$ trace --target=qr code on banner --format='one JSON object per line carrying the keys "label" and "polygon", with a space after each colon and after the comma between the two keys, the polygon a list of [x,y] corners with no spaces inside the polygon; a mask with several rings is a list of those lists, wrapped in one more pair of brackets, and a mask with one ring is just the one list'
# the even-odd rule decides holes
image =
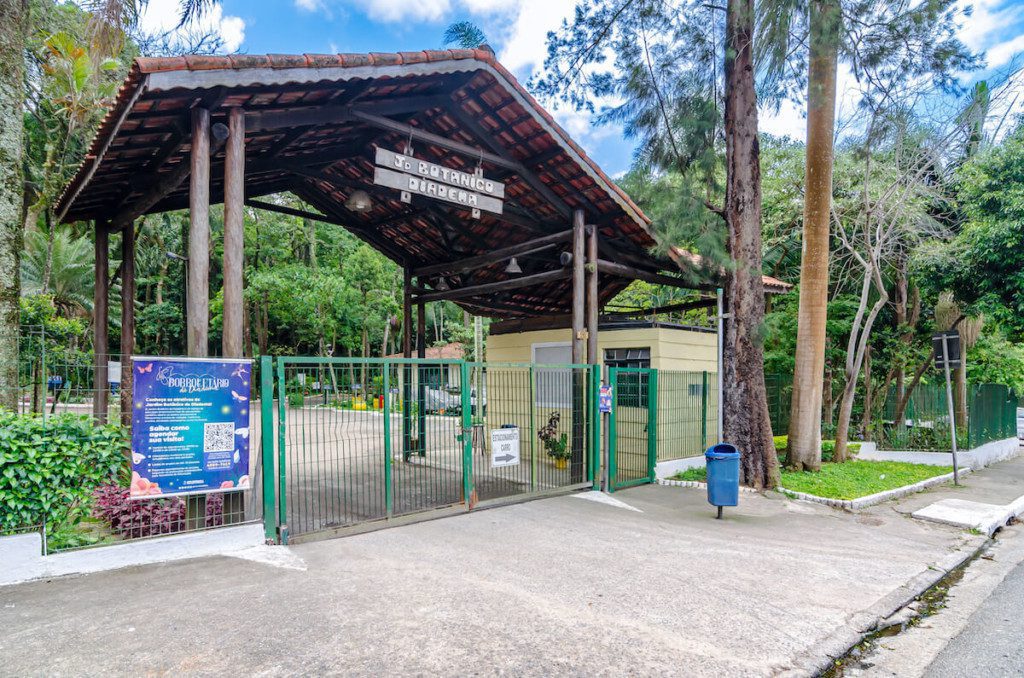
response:
{"label": "qr code on banner", "polygon": [[204,452],[213,452],[232,451],[234,448],[234,422],[229,422],[225,423],[204,423]]}

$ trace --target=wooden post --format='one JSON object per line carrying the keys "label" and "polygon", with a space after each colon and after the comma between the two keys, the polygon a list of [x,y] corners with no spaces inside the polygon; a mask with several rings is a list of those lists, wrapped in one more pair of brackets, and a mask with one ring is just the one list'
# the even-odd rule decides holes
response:
{"label": "wooden post", "polygon": [[[598,226],[591,225],[586,228],[587,242],[586,285],[586,320],[587,342],[587,363],[593,365],[601,364],[598,343],[599,301],[598,279],[599,275],[597,266],[598,254]],[[588,425],[586,429],[588,438],[593,435],[594,427]],[[597,406],[587,408],[587,412],[597,413]],[[595,478],[599,468],[594,468]],[[598,445],[599,440],[591,443]]]}
{"label": "wooden post", "polygon": [[133,399],[132,364],[132,356],[135,350],[135,324],[134,303],[136,291],[135,266],[135,224],[130,222],[124,225],[122,233],[121,252],[122,261],[121,270],[121,332],[120,349],[121,357],[120,406],[121,424],[130,431],[132,424]]}
{"label": "wooden post", "polygon": [[[418,421],[417,442],[417,454],[421,457],[426,457],[426,383],[423,365],[418,365],[416,369],[417,378]],[[421,301],[417,303],[417,358],[423,360],[426,356],[426,334],[425,303]]]}
{"label": "wooden post", "polygon": [[597,269],[598,251],[598,228],[595,224],[587,227],[587,258],[586,271],[587,277],[586,292],[587,363],[594,365],[600,364],[598,344],[598,326],[599,304],[598,278],[599,274]]}
{"label": "wooden post", "polygon": [[93,416],[97,423],[104,425],[107,421],[108,398],[109,394],[107,361],[109,357],[108,340],[109,313],[108,306],[108,269],[109,225],[106,221],[96,221],[95,226],[94,253],[94,371]]}
{"label": "wooden post", "polygon": [[189,267],[186,302],[188,323],[187,332],[188,356],[203,357],[208,355],[209,297],[209,268],[210,234],[209,212],[210,146],[210,114],[207,109],[197,108],[192,110],[192,132],[190,161],[191,165],[189,201],[190,221],[188,249]]}
{"label": "wooden post", "polygon": [[584,346],[583,337],[584,323],[585,247],[584,216],[582,210],[575,210],[573,214],[573,228],[572,287],[572,363],[578,364],[583,362],[583,352]]}
{"label": "wooden post", "polygon": [[244,205],[245,161],[245,112],[236,106],[229,111],[229,137],[225,147],[224,202],[223,304],[223,356],[235,358],[242,356],[243,330]]}
{"label": "wooden post", "polygon": [[[402,368],[403,379],[402,394],[402,437],[403,443],[402,452],[404,461],[408,461],[412,448],[412,421],[411,417],[412,405],[412,368],[406,363]],[[409,360],[412,356],[412,310],[411,293],[412,279],[411,270],[407,265],[404,270],[403,301],[403,357]]]}
{"label": "wooden post", "polygon": [[[573,215],[572,292],[572,330],[571,359],[574,364],[583,363],[584,342],[585,249],[585,233],[583,210],[574,210]],[[572,372],[572,420],[570,475],[572,482],[581,482],[584,478],[585,436],[585,418],[584,414],[586,409],[584,379],[580,369],[574,368]]]}

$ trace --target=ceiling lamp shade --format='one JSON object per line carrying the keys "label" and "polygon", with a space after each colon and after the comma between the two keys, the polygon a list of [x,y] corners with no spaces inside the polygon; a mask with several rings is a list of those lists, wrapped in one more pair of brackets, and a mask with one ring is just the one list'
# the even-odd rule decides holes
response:
{"label": "ceiling lamp shade", "polygon": [[505,268],[503,272],[510,274],[521,274],[522,271],[517,261],[516,257],[512,257]]}
{"label": "ceiling lamp shade", "polygon": [[349,196],[345,203],[345,207],[350,211],[360,213],[370,210],[372,206],[372,201],[369,195],[363,189],[357,189]]}

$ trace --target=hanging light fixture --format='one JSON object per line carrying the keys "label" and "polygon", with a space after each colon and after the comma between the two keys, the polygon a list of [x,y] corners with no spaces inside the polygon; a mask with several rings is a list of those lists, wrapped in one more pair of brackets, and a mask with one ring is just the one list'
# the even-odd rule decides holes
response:
{"label": "hanging light fixture", "polygon": [[357,189],[351,193],[345,203],[345,207],[352,212],[362,213],[370,210],[372,206],[372,201],[369,195],[363,189]]}
{"label": "hanging light fixture", "polygon": [[446,281],[444,277],[441,277],[435,286],[435,290],[440,291],[446,291],[450,290],[450,288]]}
{"label": "hanging light fixture", "polygon": [[503,272],[510,274],[521,274],[522,271],[517,261],[516,257],[512,257],[505,268]]}

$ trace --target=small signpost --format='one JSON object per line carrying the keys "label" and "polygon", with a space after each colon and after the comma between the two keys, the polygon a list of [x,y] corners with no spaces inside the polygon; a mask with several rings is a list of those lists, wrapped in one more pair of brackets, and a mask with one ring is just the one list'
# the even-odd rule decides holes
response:
{"label": "small signpost", "polygon": [[953,464],[955,485],[959,485],[959,477],[957,449],[956,424],[950,372],[950,368],[958,366],[960,362],[960,338],[958,330],[953,329],[937,333],[932,338],[934,352],[937,366],[944,369],[945,376],[949,423],[951,434],[951,448]]}
{"label": "small signpost", "polygon": [[520,439],[518,426],[509,428],[493,429],[491,433],[491,456],[492,468],[520,465]]}
{"label": "small signpost", "polygon": [[383,148],[377,148],[375,158],[374,183],[401,191],[400,197],[403,202],[410,202],[413,193],[449,202],[470,209],[474,218],[479,218],[481,210],[499,214],[503,213],[504,184],[484,177],[481,169],[470,172],[450,168]]}
{"label": "small signpost", "polygon": [[607,384],[603,384],[600,386],[599,397],[599,412],[603,414],[610,414],[612,407],[612,387]]}

